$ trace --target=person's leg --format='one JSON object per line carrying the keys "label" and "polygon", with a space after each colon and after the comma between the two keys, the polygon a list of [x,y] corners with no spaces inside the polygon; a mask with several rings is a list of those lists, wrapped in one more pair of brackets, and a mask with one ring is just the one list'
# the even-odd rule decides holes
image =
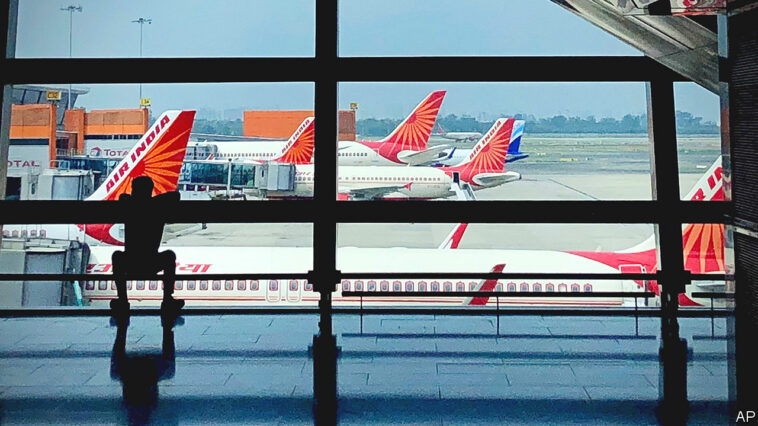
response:
{"label": "person's leg", "polygon": [[163,296],[164,300],[172,299],[175,284],[176,256],[173,251],[169,250],[158,253],[158,270],[163,272],[164,277]]}
{"label": "person's leg", "polygon": [[163,271],[164,277],[164,290],[163,301],[161,305],[162,309],[165,313],[172,313],[181,309],[184,305],[184,301],[174,299],[173,296],[175,282],[176,260],[176,256],[173,251],[168,250],[158,254],[158,267]]}
{"label": "person's leg", "polygon": [[128,311],[129,307],[126,283],[126,274],[129,268],[125,252],[121,251],[115,251],[112,256],[113,272],[117,290],[117,299],[111,300],[110,305],[114,311]]}

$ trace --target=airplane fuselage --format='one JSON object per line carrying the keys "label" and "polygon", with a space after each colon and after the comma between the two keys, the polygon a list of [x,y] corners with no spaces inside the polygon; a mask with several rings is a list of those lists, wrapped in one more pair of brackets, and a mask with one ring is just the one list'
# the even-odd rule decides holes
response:
{"label": "airplane fuselage", "polygon": [[[421,279],[408,280],[359,279],[342,281],[337,286],[333,301],[337,305],[359,305],[360,298],[342,296],[343,291],[375,291],[379,297],[364,298],[363,305],[405,305],[428,306],[494,305],[587,306],[634,306],[634,298],[606,297],[599,298],[563,297],[539,298],[522,297],[503,298],[432,297],[381,297],[381,293],[391,291],[432,291],[449,292],[462,291],[569,292],[645,291],[643,283],[630,280],[515,280],[505,279],[495,282],[472,279]],[[532,250],[513,250],[373,248],[344,247],[338,249],[338,269],[346,273],[375,272],[421,272],[440,273],[451,272],[489,272],[500,264],[504,273],[532,272],[536,270],[559,273],[618,273],[619,269],[600,262],[567,252]],[[177,255],[177,273],[303,273],[313,268],[311,248],[280,247],[170,247]],[[175,297],[186,300],[188,304],[259,305],[314,305],[319,297],[310,284],[302,280],[205,280],[181,281],[175,285]],[[134,281],[128,283],[130,299],[137,304],[159,304],[162,296],[161,283]],[[116,296],[114,283],[88,281],[83,284],[83,297],[93,305],[103,304]],[[87,273],[111,273],[111,247],[92,247]],[[640,298],[639,305],[644,307],[644,301]],[[646,265],[637,265],[641,271]]]}

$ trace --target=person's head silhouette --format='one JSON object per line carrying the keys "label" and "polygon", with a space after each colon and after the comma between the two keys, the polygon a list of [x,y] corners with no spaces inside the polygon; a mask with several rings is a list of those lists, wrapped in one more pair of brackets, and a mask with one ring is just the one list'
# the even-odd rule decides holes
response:
{"label": "person's head silhouette", "polygon": [[154,189],[154,184],[151,178],[147,176],[139,176],[133,180],[132,185],[132,196],[136,198],[144,199],[148,199],[152,197],[153,187]]}

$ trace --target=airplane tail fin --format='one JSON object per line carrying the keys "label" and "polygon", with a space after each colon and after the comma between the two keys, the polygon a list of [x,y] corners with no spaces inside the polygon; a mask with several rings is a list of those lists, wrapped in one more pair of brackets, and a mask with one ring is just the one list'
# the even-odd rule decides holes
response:
{"label": "airplane tail fin", "polygon": [[493,125],[482,137],[474,147],[468,157],[454,167],[469,170],[473,173],[486,172],[503,172],[515,121],[513,118],[499,118]]}
{"label": "airplane tail fin", "polygon": [[459,223],[448,235],[438,247],[438,249],[457,249],[459,245],[465,231],[467,227],[468,223]]}
{"label": "airplane tail fin", "polygon": [[170,110],[163,113],[152,125],[108,176],[104,183],[89,196],[86,200],[117,200],[122,193],[131,192],[131,183],[135,177],[144,176],[150,177],[154,183],[154,195],[176,190],[178,186],[179,175],[184,158],[187,145],[194,120],[195,111]]}
{"label": "airplane tail fin", "polygon": [[[724,257],[724,224],[687,224],[683,230],[683,243],[686,269],[693,273],[721,272],[725,270]],[[693,201],[723,201],[724,197],[722,173],[722,158],[719,157],[688,193],[686,199]]]}
{"label": "airplane tail fin", "polygon": [[403,150],[421,151],[426,149],[427,144],[433,128],[446,91],[434,91],[427,96],[388,136],[381,140],[382,143],[387,143],[399,147]]}
{"label": "airplane tail fin", "polygon": [[[725,270],[724,257],[724,224],[686,224],[682,229],[685,268],[692,273],[699,273],[720,272]],[[695,201],[724,201],[721,157],[719,157],[702,177],[697,182],[685,197],[686,200]],[[624,253],[636,253],[656,249],[655,236],[651,235],[645,242],[620,252]]]}
{"label": "airplane tail fin", "polygon": [[287,141],[280,154],[275,160],[277,162],[297,164],[310,164],[313,156],[315,143],[315,117],[307,117],[297,128]]}
{"label": "airplane tail fin", "polygon": [[507,153],[512,154],[521,154],[520,149],[520,145],[524,130],[525,124],[525,120],[516,120],[513,126],[510,143]]}

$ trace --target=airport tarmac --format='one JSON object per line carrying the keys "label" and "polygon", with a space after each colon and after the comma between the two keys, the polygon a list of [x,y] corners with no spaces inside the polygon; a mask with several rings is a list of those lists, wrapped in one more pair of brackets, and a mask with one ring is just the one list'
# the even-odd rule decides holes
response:
{"label": "airport tarmac", "polygon": [[[590,202],[594,200],[651,200],[650,144],[646,135],[594,135],[524,134],[521,150],[529,153],[529,157],[506,165],[506,169],[521,173],[522,179],[497,187],[475,191],[477,200],[578,200]],[[461,248],[523,249],[608,251],[625,249],[645,241],[653,232],[653,226],[645,224],[613,225],[471,224],[461,242]],[[164,236],[164,245],[196,246],[213,245],[240,246],[312,246],[312,226],[308,224],[206,224],[203,230],[200,225],[169,225]],[[338,229],[338,246],[436,248],[456,224],[341,224]],[[720,154],[720,140],[718,135],[679,136],[677,143],[679,155],[680,192],[684,196]],[[443,143],[462,148],[471,148],[474,144],[459,144],[432,137],[431,146]],[[504,210],[502,219],[507,220],[508,212]],[[396,205],[402,209],[402,201]]]}
{"label": "airport tarmac", "polygon": [[[471,224],[461,242],[461,248],[543,249],[562,250],[595,250],[600,251],[625,249],[642,242],[653,233],[653,226],[645,224],[619,225],[549,224]],[[604,174],[533,175],[523,174],[522,179],[496,188],[480,190],[475,193],[478,200],[610,200],[650,200],[650,175],[646,173]],[[182,235],[167,233],[163,241],[166,246],[230,245],[235,246],[288,246],[307,247],[312,245],[312,226],[308,224],[210,224],[203,230],[200,225],[167,227],[168,231],[182,229]],[[436,248],[455,224],[341,224],[338,230],[338,246]],[[680,179],[689,187],[700,178],[700,174],[684,174]],[[398,208],[402,208],[402,202],[397,202]],[[507,220],[507,210],[502,217]]]}

